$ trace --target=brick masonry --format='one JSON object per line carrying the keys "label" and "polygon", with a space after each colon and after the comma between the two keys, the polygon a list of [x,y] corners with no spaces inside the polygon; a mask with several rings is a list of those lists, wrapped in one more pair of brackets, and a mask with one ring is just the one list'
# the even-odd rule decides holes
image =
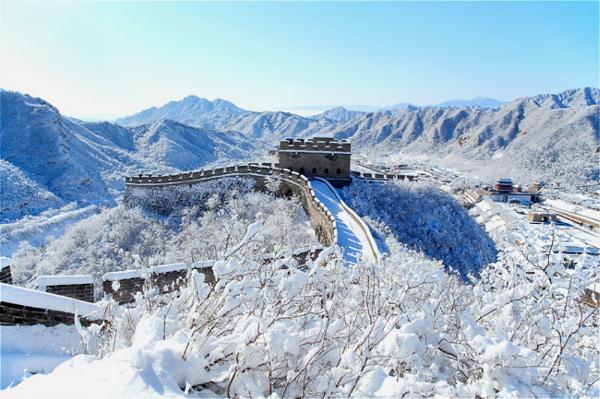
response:
{"label": "brick masonry", "polygon": [[0,270],[0,283],[13,284],[13,283],[10,266],[6,266]]}
{"label": "brick masonry", "polygon": [[350,181],[351,150],[351,144],[344,140],[340,141],[329,138],[314,138],[310,139],[290,139],[281,141],[278,152],[279,158],[279,166],[299,173],[308,177],[320,177],[332,180],[339,180],[341,183]]}
{"label": "brick masonry", "polygon": [[[4,302],[0,302],[0,325],[31,325],[40,324],[48,326],[54,326],[58,324],[74,324],[74,315],[70,313],[53,310],[42,309]],[[79,320],[83,326],[89,326],[91,322],[83,318]]]}
{"label": "brick masonry", "polygon": [[63,285],[46,285],[46,292],[50,293],[64,296],[88,302],[94,302],[94,284],[67,284]]}
{"label": "brick masonry", "polygon": [[[105,294],[109,295],[120,304],[130,303],[135,301],[135,297],[138,292],[143,292],[145,288],[157,287],[162,295],[163,294],[175,291],[188,282],[188,269],[179,270],[162,273],[152,273],[148,279],[141,277],[128,278],[119,280],[109,280],[103,281],[103,290]],[[211,284],[215,284],[215,278],[211,267],[195,269],[205,274],[205,282]]]}
{"label": "brick masonry", "polygon": [[102,282],[104,295],[108,294],[120,304],[135,302],[135,297],[138,292],[143,292],[146,281],[144,278],[139,278],[132,278],[110,281],[110,280]]}

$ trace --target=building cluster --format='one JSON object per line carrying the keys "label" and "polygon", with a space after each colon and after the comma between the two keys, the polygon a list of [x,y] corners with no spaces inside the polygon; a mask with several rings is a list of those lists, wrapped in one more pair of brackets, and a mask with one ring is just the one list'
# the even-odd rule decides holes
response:
{"label": "building cluster", "polygon": [[539,183],[534,183],[525,188],[519,185],[514,185],[511,179],[505,178],[498,179],[493,187],[484,186],[484,187],[478,190],[478,194],[489,197],[496,202],[503,202],[515,205],[529,206],[534,203],[539,202],[540,198],[540,193],[541,187]]}

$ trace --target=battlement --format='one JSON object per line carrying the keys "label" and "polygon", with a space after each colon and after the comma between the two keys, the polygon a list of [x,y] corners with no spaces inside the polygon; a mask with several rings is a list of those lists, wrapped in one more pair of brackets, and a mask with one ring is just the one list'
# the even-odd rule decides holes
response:
{"label": "battlement", "polygon": [[351,152],[351,143],[345,140],[337,140],[333,138],[323,137],[314,137],[310,139],[288,139],[280,141],[279,152],[322,152],[344,154],[349,155]]}

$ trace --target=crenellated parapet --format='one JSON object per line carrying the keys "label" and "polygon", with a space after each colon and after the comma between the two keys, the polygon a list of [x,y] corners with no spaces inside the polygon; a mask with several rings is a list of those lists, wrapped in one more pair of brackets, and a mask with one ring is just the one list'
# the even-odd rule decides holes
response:
{"label": "crenellated parapet", "polygon": [[313,152],[343,153],[349,155],[351,152],[351,143],[345,140],[337,140],[333,138],[319,137],[315,137],[310,139],[288,139],[280,141],[279,152],[285,151],[302,152],[302,151]]}

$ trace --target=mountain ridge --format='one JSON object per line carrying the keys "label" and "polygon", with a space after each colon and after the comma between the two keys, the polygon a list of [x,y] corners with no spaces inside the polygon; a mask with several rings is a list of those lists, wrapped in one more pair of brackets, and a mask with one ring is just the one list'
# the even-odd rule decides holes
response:
{"label": "mountain ridge", "polygon": [[[2,90],[0,102],[0,133],[3,182],[2,195],[2,217],[14,218],[73,201],[87,203],[118,196],[123,187],[123,175],[142,172],[167,173],[200,168],[206,165],[247,160],[264,153],[282,138],[291,137],[303,138],[317,135],[349,139],[355,152],[370,154],[376,157],[390,155],[427,156],[489,179],[508,174],[522,180],[555,180],[575,188],[584,181],[600,178],[597,161],[600,150],[599,115],[600,89],[583,88],[520,98],[494,109],[474,107],[412,107],[374,112],[352,111],[339,107],[312,117],[304,117],[284,111],[252,112],[239,109],[233,103],[218,99],[208,102],[198,97],[188,95],[186,106],[174,115],[190,119],[186,113],[201,110],[208,118],[195,127],[155,112],[162,117],[149,123],[128,127],[109,122],[87,122],[63,116],[57,108],[44,100],[19,93]],[[37,198],[42,206],[32,206],[29,198]]]}

